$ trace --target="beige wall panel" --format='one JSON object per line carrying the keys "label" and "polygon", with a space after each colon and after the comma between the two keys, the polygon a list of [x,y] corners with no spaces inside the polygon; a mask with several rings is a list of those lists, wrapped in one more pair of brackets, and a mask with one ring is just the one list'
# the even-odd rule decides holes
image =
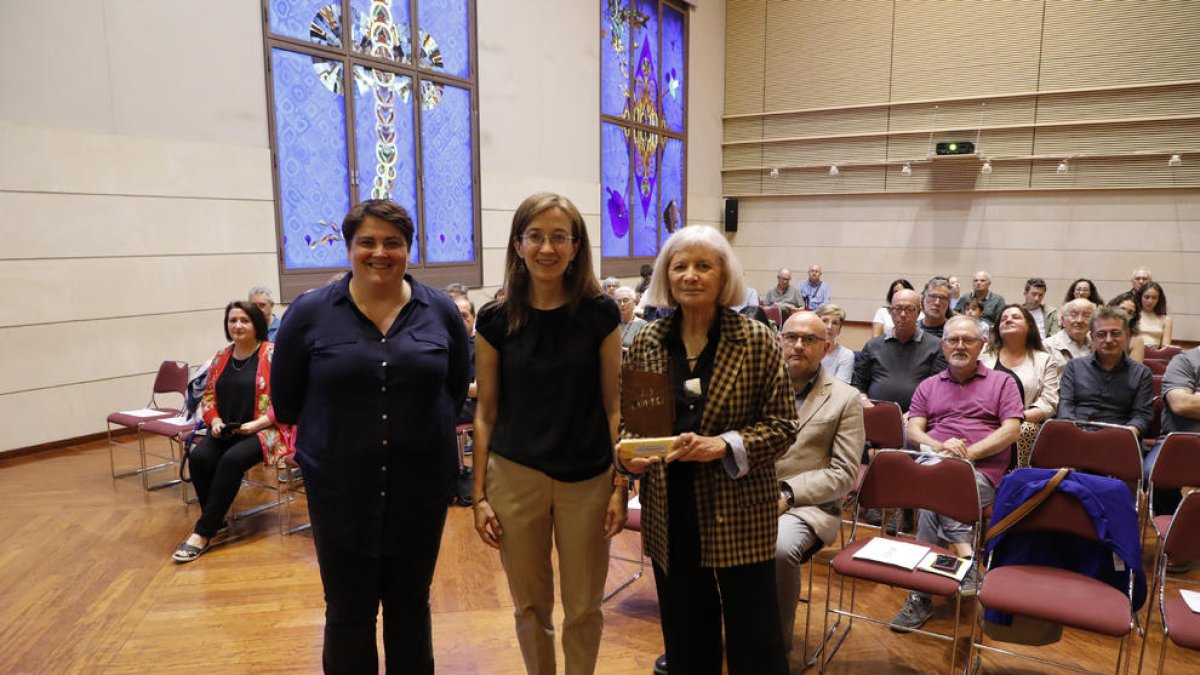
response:
{"label": "beige wall panel", "polygon": [[1093,126],[1070,126],[1039,129],[1035,138],[1034,155],[1048,155],[1111,152],[1119,148],[1124,151],[1163,152],[1162,163],[1163,168],[1169,153],[1194,149],[1200,145],[1200,119],[1161,122],[1150,124],[1120,124]]}
{"label": "beige wall panel", "polygon": [[880,136],[861,138],[835,139],[789,142],[763,145],[763,166],[784,165],[836,164],[845,163],[883,161],[886,156],[886,137]]}
{"label": "beige wall panel", "polygon": [[765,75],[766,79],[765,110],[796,109],[879,102],[887,100],[890,69],[892,25],[892,4],[879,2],[849,3],[829,0],[803,2],[767,2]]}
{"label": "beige wall panel", "polygon": [[830,176],[827,169],[783,170],[780,176],[773,178],[766,174],[763,179],[763,195],[780,194],[811,193],[815,194],[846,193],[882,190],[884,175],[883,167],[858,166],[841,169],[838,176]]}
{"label": "beige wall panel", "polygon": [[[0,24],[9,27],[4,42],[3,53],[10,56],[0,77],[0,119],[23,125],[40,125],[97,132],[111,132],[113,128],[113,103],[105,31],[105,2],[101,0],[79,0],[73,3],[27,1],[0,2]],[[51,43],[65,48],[50,48]]]}
{"label": "beige wall panel", "polygon": [[1200,52],[1195,48],[1200,42],[1200,2],[1078,2],[1057,0],[1046,2],[1044,52],[1041,74],[1042,89],[1054,89],[1192,79],[1200,72]]}
{"label": "beige wall panel", "polygon": [[[21,293],[3,294],[0,298],[0,326],[18,326],[64,321],[75,321],[224,307],[229,300],[244,297],[247,289],[256,283],[271,283],[276,265],[276,255],[256,253],[243,255],[172,257],[73,259],[0,262],[0,287],[22,289]],[[118,332],[110,339],[122,339]]]}
{"label": "beige wall panel", "polygon": [[763,137],[770,139],[848,134],[886,131],[888,126],[888,112],[885,107],[865,108],[771,116],[764,119]]}
{"label": "beige wall panel", "polygon": [[482,208],[486,210],[514,211],[526,197],[539,192],[553,192],[567,197],[583,212],[598,212],[600,205],[599,181],[571,181],[538,173],[509,174],[486,172],[481,178]]}
{"label": "beige wall panel", "polygon": [[1068,161],[1068,172],[1060,175],[1057,170],[1059,164],[1057,160],[1034,161],[1031,179],[1031,187],[1043,189],[1094,188],[1124,188],[1132,186],[1157,186],[1165,188],[1200,187],[1200,166],[1195,162],[1177,167],[1168,167],[1165,155],[1134,158],[1087,158]]}
{"label": "beige wall panel", "polygon": [[[152,387],[154,374],[137,374],[117,379],[44,389],[0,396],[0,452],[106,431],[105,419],[110,412],[139,408],[145,405]],[[133,452],[125,452],[123,460],[130,466],[137,463],[137,455]]]}
{"label": "beige wall panel", "polygon": [[[722,151],[716,140],[722,137],[722,114],[726,80],[723,74],[727,63],[724,37],[726,30],[726,0],[712,0],[701,3],[691,11],[689,20],[691,38],[689,60],[691,71],[688,77],[688,125],[689,143],[687,149],[687,217],[691,219],[720,220],[722,208],[720,200]],[[699,194],[707,198],[698,199]]]}
{"label": "beige wall panel", "polygon": [[0,155],[7,159],[0,164],[0,185],[8,190],[149,196],[205,197],[243,199],[273,199],[269,150],[265,147],[251,147],[180,140],[107,135],[85,132],[16,125],[0,120]]}
{"label": "beige wall panel", "polygon": [[755,140],[763,138],[764,121],[762,117],[754,117],[752,118],[738,118],[725,120],[723,126],[723,138],[724,142],[750,140]]}
{"label": "beige wall panel", "polygon": [[[762,0],[734,0],[726,4],[725,19],[725,94],[724,110],[725,114],[760,112],[764,111],[765,38],[765,23],[767,15],[767,3]],[[692,53],[699,51],[693,34]]]}
{"label": "beige wall panel", "polygon": [[[272,253],[277,249],[273,207],[271,201],[170,198],[148,198],[96,195],[0,192],[0,211],[13,226],[7,232],[3,258],[123,257],[163,255],[189,255],[223,253]],[[273,286],[276,276],[272,273],[268,280]]]}
{"label": "beige wall panel", "polygon": [[1033,96],[981,101],[974,100],[962,101],[942,101],[938,103],[926,103],[894,106],[890,108],[889,129],[893,131],[921,131],[928,137],[929,129],[956,129],[962,131],[973,131],[981,127],[1005,125],[1027,124],[1037,121],[1037,104]]}
{"label": "beige wall panel", "polygon": [[1039,97],[1037,105],[1037,122],[1062,122],[1200,114],[1200,85],[1193,85],[1049,95]]}
{"label": "beige wall panel", "polygon": [[[118,3],[106,2],[103,28],[107,33],[107,56],[109,60],[115,132],[122,135],[170,137],[269,148],[263,64],[260,3],[237,0],[212,0],[201,3],[158,2],[154,0],[126,0]],[[203,64],[181,76],[179,64]],[[219,36],[219,48],[214,48],[214,36]]]}
{"label": "beige wall panel", "polygon": [[484,249],[482,253],[482,260],[484,272],[483,282],[484,286],[490,286],[499,287],[504,282],[504,263],[506,253],[504,249]]}
{"label": "beige wall panel", "polygon": [[1040,2],[1006,2],[990,3],[960,1],[895,2],[895,38],[891,92],[892,100],[897,101],[1035,90],[1037,86],[1038,62],[1042,8]]}
{"label": "beige wall panel", "polygon": [[976,154],[992,157],[1017,156],[1026,156],[1032,151],[1035,132],[1032,128],[1019,129],[991,130],[980,133],[975,130],[965,131],[938,131],[931,135],[927,132],[893,135],[888,138],[888,158],[892,160],[918,159],[926,157],[935,157],[937,162],[949,162],[970,161],[977,169],[981,165],[973,159],[968,161],[964,155],[936,156],[936,143],[968,141],[976,144]]}
{"label": "beige wall panel", "polygon": [[977,161],[951,164],[935,162],[923,162],[910,164],[912,175],[904,176],[902,166],[888,166],[886,189],[890,192],[914,192],[944,190],[1002,190],[1027,188],[1029,180],[1029,162],[1016,162],[994,163],[992,174],[982,174],[980,170],[982,163]]}
{"label": "beige wall panel", "polygon": [[756,168],[763,166],[763,146],[758,144],[727,146],[723,148],[723,163],[722,168],[727,169]]}
{"label": "beige wall panel", "polygon": [[74,322],[0,329],[0,353],[24,355],[0,370],[0,395],[27,390],[60,387],[86,382],[126,377],[131,373],[155,372],[159,363],[165,360],[183,360],[195,365],[209,358],[226,343],[222,330],[223,307],[207,310],[139,316],[118,319]]}
{"label": "beige wall panel", "polygon": [[762,194],[763,184],[767,177],[766,172],[754,171],[724,173],[722,185],[722,194],[731,195]]}

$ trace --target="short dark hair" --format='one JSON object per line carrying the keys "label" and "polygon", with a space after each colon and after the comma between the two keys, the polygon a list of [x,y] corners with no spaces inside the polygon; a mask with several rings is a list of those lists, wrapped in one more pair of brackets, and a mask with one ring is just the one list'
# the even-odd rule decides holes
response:
{"label": "short dark hair", "polygon": [[267,339],[268,331],[268,327],[265,316],[257,306],[245,300],[236,300],[227,304],[224,313],[224,318],[223,323],[225,338],[232,342],[232,337],[229,331],[228,324],[229,316],[233,308],[240,309],[248,315],[255,330],[255,339],[262,341]]}
{"label": "short dark hair", "polygon": [[642,264],[640,268],[640,276],[644,277],[652,275],[653,271],[653,266],[649,264]]}
{"label": "short dark hair", "polygon": [[975,298],[972,297],[964,303],[963,308],[964,313],[973,309],[983,312],[984,308],[984,304]]}
{"label": "short dark hair", "polygon": [[347,250],[351,247],[355,235],[367,216],[372,216],[388,223],[397,229],[405,239],[408,248],[412,250],[414,231],[414,225],[411,217],[403,207],[390,200],[384,199],[373,199],[363,201],[353,206],[343,219],[341,230]]}
{"label": "short dark hair", "polygon": [[890,306],[893,298],[895,286],[900,284],[904,289],[913,290],[914,288],[910,281],[904,278],[900,278],[893,281],[888,287],[886,297],[887,305]]}
{"label": "short dark hair", "polygon": [[1025,283],[1024,292],[1028,292],[1030,288],[1037,287],[1045,290],[1047,286],[1046,282],[1041,277],[1031,277]]}
{"label": "short dark hair", "polygon": [[1128,332],[1130,331],[1130,317],[1124,310],[1116,307],[1102,305],[1094,312],[1089,326],[1089,332],[1094,332],[1097,322],[1101,320],[1118,319],[1121,321],[1123,329]]}

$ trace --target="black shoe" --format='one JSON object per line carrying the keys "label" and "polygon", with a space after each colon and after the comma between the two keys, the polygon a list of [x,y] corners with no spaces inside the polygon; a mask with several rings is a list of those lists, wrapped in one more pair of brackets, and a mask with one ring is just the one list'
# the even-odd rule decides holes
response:
{"label": "black shoe", "polygon": [[654,663],[653,675],[668,675],[667,662],[667,655],[664,653],[657,657]]}
{"label": "black shoe", "polygon": [[868,525],[879,526],[882,521],[882,513],[880,509],[867,509],[862,516],[862,521]]}

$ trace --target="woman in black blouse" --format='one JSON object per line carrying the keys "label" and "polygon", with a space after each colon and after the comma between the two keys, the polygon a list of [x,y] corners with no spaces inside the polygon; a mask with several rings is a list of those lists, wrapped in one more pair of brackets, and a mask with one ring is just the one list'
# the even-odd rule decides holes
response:
{"label": "woman in black blouse", "polygon": [[593,272],[586,226],[575,205],[561,196],[544,193],[529,197],[516,209],[507,251],[504,299],[480,309],[476,325],[477,410],[474,428],[474,504],[476,529],[486,544],[499,549],[514,603],[518,638],[528,673],[555,673],[552,614],[554,598],[550,551],[552,540],[559,553],[564,621],[562,638],[567,673],[593,673],[603,624],[600,605],[608,566],[609,539],[621,530],[626,518],[627,480],[614,477],[611,452],[619,424],[619,372],[621,353],[618,310],[612,300],[602,294]]}

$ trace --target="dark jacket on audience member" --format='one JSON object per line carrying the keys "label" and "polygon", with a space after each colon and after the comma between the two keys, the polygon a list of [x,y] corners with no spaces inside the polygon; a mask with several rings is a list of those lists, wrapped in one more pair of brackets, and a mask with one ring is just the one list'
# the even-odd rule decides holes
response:
{"label": "dark jacket on audience member", "polygon": [[1153,417],[1152,374],[1146,366],[1125,356],[1111,371],[1104,371],[1095,354],[1084,357],[1071,359],[1064,367],[1060,380],[1060,399],[1057,414],[1058,419],[1101,422],[1135,427],[1140,436],[1144,436]]}
{"label": "dark jacket on audience member", "polygon": [[926,378],[945,370],[947,364],[938,339],[918,329],[913,337],[905,344],[889,334],[870,339],[864,346],[856,363],[851,385],[874,400],[895,401],[906,412],[917,385]]}

